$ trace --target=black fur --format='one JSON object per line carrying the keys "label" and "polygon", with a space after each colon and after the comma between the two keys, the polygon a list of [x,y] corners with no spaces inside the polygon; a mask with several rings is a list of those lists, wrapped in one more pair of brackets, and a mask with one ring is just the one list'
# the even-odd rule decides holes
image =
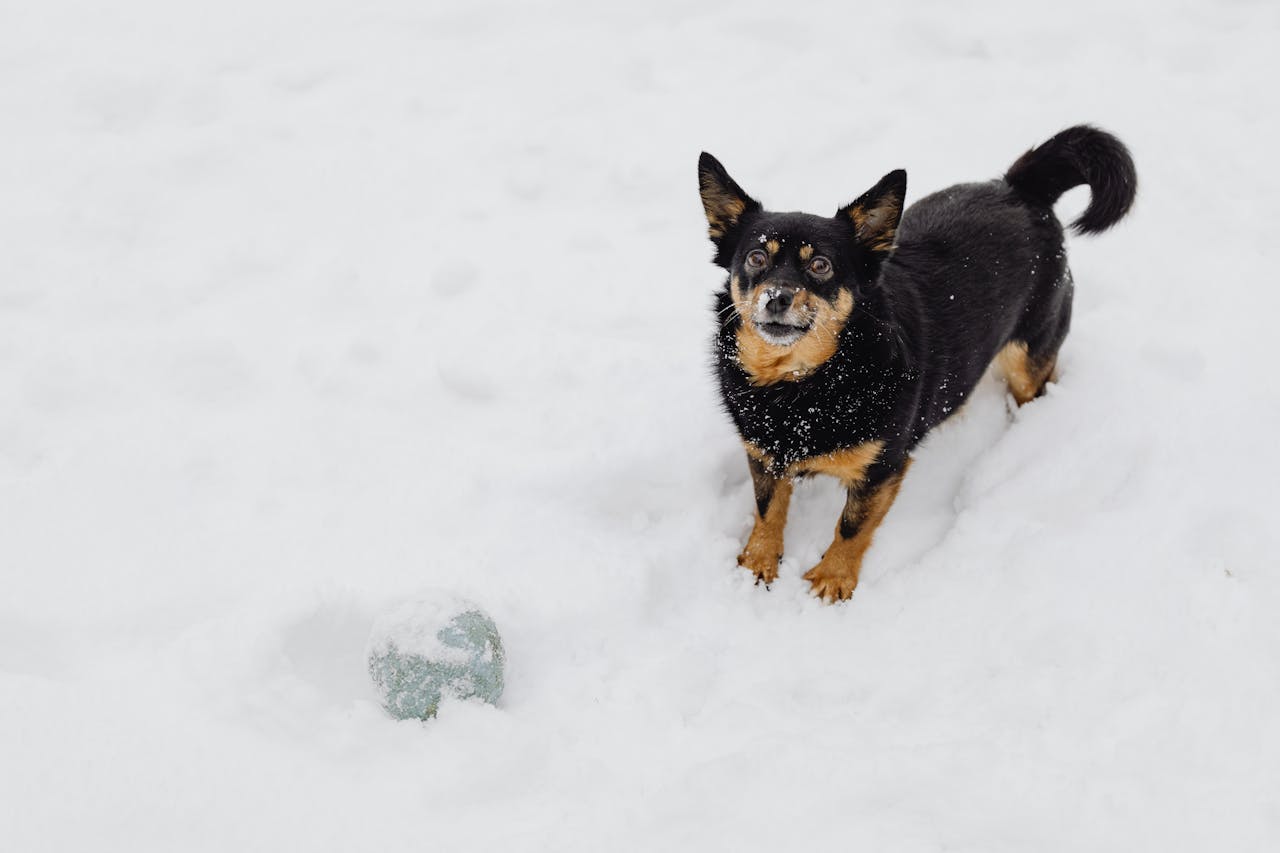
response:
{"label": "black fur", "polygon": [[1115,137],[1086,125],[1068,128],[1041,145],[1028,151],[1014,163],[1005,176],[1005,181],[1031,204],[1050,208],[1065,191],[1085,183],[1091,188],[1091,200],[1086,210],[1071,226],[1080,234],[1102,232],[1120,220],[1127,212],[1134,198],[1136,187],[1136,172],[1128,151]]}
{"label": "black fur", "polygon": [[[865,490],[903,470],[909,452],[933,427],[958,410],[994,357],[1010,341],[1025,341],[1031,359],[1053,360],[1069,328],[1073,285],[1064,250],[1062,228],[1051,205],[1070,187],[1088,182],[1093,198],[1075,227],[1083,233],[1101,232],[1129,210],[1137,184],[1131,158],[1118,139],[1094,127],[1072,127],[1022,156],[1002,179],[954,186],[921,199],[900,215],[893,251],[875,250],[843,207],[834,217],[769,212],[745,194],[710,154],[700,159],[700,184],[710,220],[713,201],[739,194],[741,211],[714,240],[717,263],[748,286],[759,279],[743,262],[762,237],[779,240],[785,248],[765,274],[833,302],[844,289],[853,294],[855,307],[839,337],[836,353],[806,378],[761,386],[753,385],[738,359],[737,332],[742,323],[729,294],[729,280],[717,299],[716,366],[723,402],[742,437],[772,458],[777,476],[791,463],[880,439],[885,449],[866,475]],[[803,241],[831,260],[835,274],[826,282],[813,281],[792,252]],[[905,173],[890,173],[877,188],[899,175],[905,193]]]}

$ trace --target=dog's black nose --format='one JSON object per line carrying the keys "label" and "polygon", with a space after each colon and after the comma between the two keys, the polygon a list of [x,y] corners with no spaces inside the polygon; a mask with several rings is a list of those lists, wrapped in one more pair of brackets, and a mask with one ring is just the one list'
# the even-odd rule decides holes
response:
{"label": "dog's black nose", "polygon": [[784,289],[775,291],[771,293],[765,307],[767,312],[771,314],[778,315],[784,314],[791,306],[794,298],[794,291]]}

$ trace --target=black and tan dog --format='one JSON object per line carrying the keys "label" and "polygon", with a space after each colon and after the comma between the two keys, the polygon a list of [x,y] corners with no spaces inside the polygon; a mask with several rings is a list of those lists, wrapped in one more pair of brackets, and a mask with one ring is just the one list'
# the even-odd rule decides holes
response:
{"label": "black and tan dog", "polygon": [[926,197],[903,212],[907,173],[895,170],[833,217],[766,211],[737,185],[717,160],[704,152],[699,161],[700,190],[718,265],[729,271],[724,291],[718,295],[717,369],[723,401],[745,444],[757,506],[756,524],[738,561],[766,584],[776,578],[793,479],[816,473],[837,477],[847,488],[847,500],[830,547],[806,576],[818,596],[832,600],[850,597],[872,536],[893,502],[910,461],[909,453],[933,427],[959,409],[993,359],[999,362],[1018,405],[1035,398],[1054,373],[1057,354],[1069,327],[1073,286],[1065,255],[1063,230],[1051,207],[1066,190],[1087,183],[1091,202],[1073,226],[1080,234],[1104,231],[1129,211],[1137,182],[1131,157],[1116,137],[1083,125],[1064,131],[1018,159],[1001,180],[958,185]]}

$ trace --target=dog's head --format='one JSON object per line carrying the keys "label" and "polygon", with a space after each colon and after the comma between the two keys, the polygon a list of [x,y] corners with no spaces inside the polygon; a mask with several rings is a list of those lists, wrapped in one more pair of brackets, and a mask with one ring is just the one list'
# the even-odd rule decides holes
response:
{"label": "dog's head", "polygon": [[765,211],[759,203],[746,194],[713,156],[703,152],[699,162],[700,191],[712,241],[716,249],[715,263],[729,271],[730,296],[741,320],[744,333],[759,340],[772,355],[794,348],[810,348],[830,355],[856,301],[874,288],[882,262],[891,254],[905,196],[906,172],[900,169],[889,173],[867,192],[829,218],[803,213],[776,213]]}

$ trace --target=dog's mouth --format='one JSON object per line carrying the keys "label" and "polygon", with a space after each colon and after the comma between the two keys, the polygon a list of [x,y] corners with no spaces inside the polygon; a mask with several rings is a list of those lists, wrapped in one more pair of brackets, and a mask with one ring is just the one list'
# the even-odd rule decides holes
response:
{"label": "dog's mouth", "polygon": [[764,339],[769,343],[781,346],[791,345],[801,338],[810,328],[812,324],[798,325],[781,322],[757,322],[756,327]]}

